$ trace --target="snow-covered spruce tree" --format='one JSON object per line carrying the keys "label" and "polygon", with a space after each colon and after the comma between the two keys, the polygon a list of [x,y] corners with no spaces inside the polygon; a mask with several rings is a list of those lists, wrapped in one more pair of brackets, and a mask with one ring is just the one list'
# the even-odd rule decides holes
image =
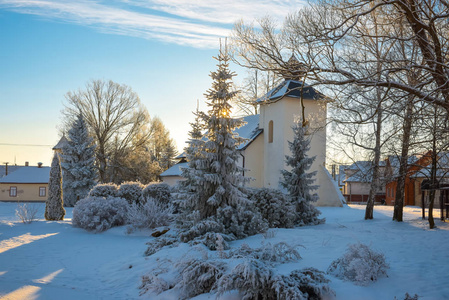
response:
{"label": "snow-covered spruce tree", "polygon": [[63,201],[62,178],[62,172],[59,158],[57,153],[55,153],[52,162],[50,172],[49,185],[48,198],[46,201],[45,216],[46,220],[63,220],[65,214],[65,210],[63,207]]}
{"label": "snow-covered spruce tree", "polygon": [[[187,242],[208,232],[219,232],[233,235],[237,237],[243,237],[249,234],[255,234],[266,226],[260,215],[248,199],[242,188],[246,180],[243,176],[241,167],[237,165],[239,155],[236,147],[244,140],[234,133],[235,129],[243,125],[243,119],[235,119],[230,116],[231,107],[230,102],[236,95],[238,91],[231,91],[232,79],[235,74],[229,71],[229,57],[225,50],[221,49],[219,55],[215,58],[218,62],[218,69],[210,75],[213,80],[212,87],[205,95],[208,101],[209,113],[196,112],[200,122],[193,124],[189,144],[186,150],[189,163],[189,168],[184,169],[183,174],[187,180],[183,185],[187,200],[183,204],[185,213],[182,214],[181,239]],[[201,129],[205,129],[204,140],[201,139]]]}
{"label": "snow-covered spruce tree", "polygon": [[310,141],[306,136],[307,127],[304,126],[300,120],[296,120],[294,126],[292,127],[294,134],[294,138],[292,142],[289,141],[289,148],[292,154],[291,156],[286,155],[286,164],[292,168],[291,171],[282,170],[283,179],[281,182],[282,186],[287,189],[293,203],[296,207],[296,211],[298,215],[297,225],[309,225],[318,224],[324,221],[317,218],[321,212],[314,207],[312,203],[318,200],[318,196],[312,191],[317,189],[317,186],[313,185],[316,172],[307,172],[310,168],[315,158],[316,157],[308,157],[307,153],[310,148]]}
{"label": "snow-covered spruce tree", "polygon": [[80,113],[73,122],[71,128],[68,132],[68,143],[63,147],[62,161],[61,165],[63,170],[63,184],[64,206],[73,207],[77,201],[86,197],[91,189],[96,183],[97,173],[95,167],[95,146],[93,143],[93,138],[89,137],[87,125],[83,117]]}

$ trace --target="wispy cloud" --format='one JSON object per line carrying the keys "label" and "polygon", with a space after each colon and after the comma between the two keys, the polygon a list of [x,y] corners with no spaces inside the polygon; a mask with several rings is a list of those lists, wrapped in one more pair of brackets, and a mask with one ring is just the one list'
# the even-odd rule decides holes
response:
{"label": "wispy cloud", "polygon": [[36,15],[61,21],[99,28],[103,32],[133,36],[201,48],[216,48],[218,38],[228,36],[230,32],[230,25],[240,19],[251,21],[269,14],[278,20],[284,18],[288,12],[298,8],[303,1],[282,1],[252,0],[241,3],[231,0],[212,1],[202,0],[193,1],[185,0],[120,0],[98,1],[76,0],[0,0],[0,8],[20,13]]}

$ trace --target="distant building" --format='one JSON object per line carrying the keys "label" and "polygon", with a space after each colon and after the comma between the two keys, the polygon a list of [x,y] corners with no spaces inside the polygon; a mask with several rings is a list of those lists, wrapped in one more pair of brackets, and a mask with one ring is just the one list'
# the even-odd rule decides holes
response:
{"label": "distant building", "polygon": [[[345,185],[343,190],[344,192],[344,196],[348,203],[366,203],[368,199],[371,186],[372,179],[373,163],[370,161],[358,161],[344,169],[345,177],[344,181]],[[378,188],[375,192],[375,202],[380,203],[385,203],[385,183],[384,179],[385,167],[385,163],[383,160],[380,164],[380,176],[378,184]]]}
{"label": "distant building", "polygon": [[[342,206],[344,199],[336,183],[325,167],[326,141],[326,107],[328,99],[313,88],[297,80],[287,78],[280,85],[256,101],[260,106],[260,114],[244,117],[247,124],[235,131],[241,136],[248,139],[246,143],[239,146],[240,156],[239,164],[246,170],[244,175],[253,179],[248,185],[252,187],[263,187],[281,189],[280,181],[282,177],[281,170],[286,169],[285,156],[291,154],[288,144],[294,138],[292,128],[294,121],[304,115],[309,127],[309,132],[311,139],[309,155],[317,157],[311,167],[310,172],[317,171],[315,184],[320,187],[317,191],[319,198],[317,206]],[[182,179],[180,171],[181,165],[176,165],[161,174],[162,181],[173,184]],[[304,105],[304,112],[301,105],[302,101]]]}
{"label": "distant building", "polygon": [[46,201],[48,190],[48,184],[50,171],[50,167],[45,167],[40,164],[37,166],[23,166],[5,176],[0,179],[0,201],[16,201],[20,202],[27,201]]}

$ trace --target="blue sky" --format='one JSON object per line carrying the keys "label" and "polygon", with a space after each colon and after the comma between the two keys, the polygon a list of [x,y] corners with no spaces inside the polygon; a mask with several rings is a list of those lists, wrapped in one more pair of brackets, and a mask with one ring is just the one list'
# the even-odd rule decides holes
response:
{"label": "blue sky", "polygon": [[[0,163],[8,162],[23,165],[26,160],[33,166],[40,162],[49,165],[51,158],[51,146],[57,143],[59,137],[58,128],[62,121],[61,114],[66,92],[83,88],[90,79],[112,80],[132,87],[148,110],[151,116],[159,116],[170,131],[179,148],[183,146],[198,98],[201,106],[205,108],[203,95],[211,84],[209,73],[215,69],[216,61],[211,57],[217,54],[219,38],[228,36],[235,21],[242,19],[248,23],[268,14],[281,22],[286,15],[300,6],[303,1],[251,0],[240,3],[228,0],[217,1],[157,0],[110,0],[106,1],[64,0],[0,0],[0,99],[2,115],[0,119]],[[245,76],[244,70],[231,66],[238,73],[237,82]]]}

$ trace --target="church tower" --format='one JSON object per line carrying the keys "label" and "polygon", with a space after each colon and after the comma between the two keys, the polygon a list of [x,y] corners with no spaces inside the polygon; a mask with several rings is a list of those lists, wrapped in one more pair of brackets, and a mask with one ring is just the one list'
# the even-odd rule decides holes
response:
{"label": "church tower", "polygon": [[319,197],[318,206],[335,205],[341,206],[343,197],[333,182],[325,167],[326,153],[326,125],[327,103],[329,99],[302,81],[303,73],[297,60],[292,56],[288,63],[291,69],[284,76],[284,81],[278,86],[256,101],[260,104],[260,111],[259,128],[263,130],[263,159],[264,163],[263,174],[263,187],[281,189],[280,182],[282,178],[281,170],[287,168],[285,161],[286,155],[291,155],[288,145],[288,141],[293,141],[293,132],[292,128],[294,121],[298,119],[308,126],[308,133],[311,137],[309,157],[316,156],[309,172],[317,171],[315,183],[320,186],[317,192]]}

